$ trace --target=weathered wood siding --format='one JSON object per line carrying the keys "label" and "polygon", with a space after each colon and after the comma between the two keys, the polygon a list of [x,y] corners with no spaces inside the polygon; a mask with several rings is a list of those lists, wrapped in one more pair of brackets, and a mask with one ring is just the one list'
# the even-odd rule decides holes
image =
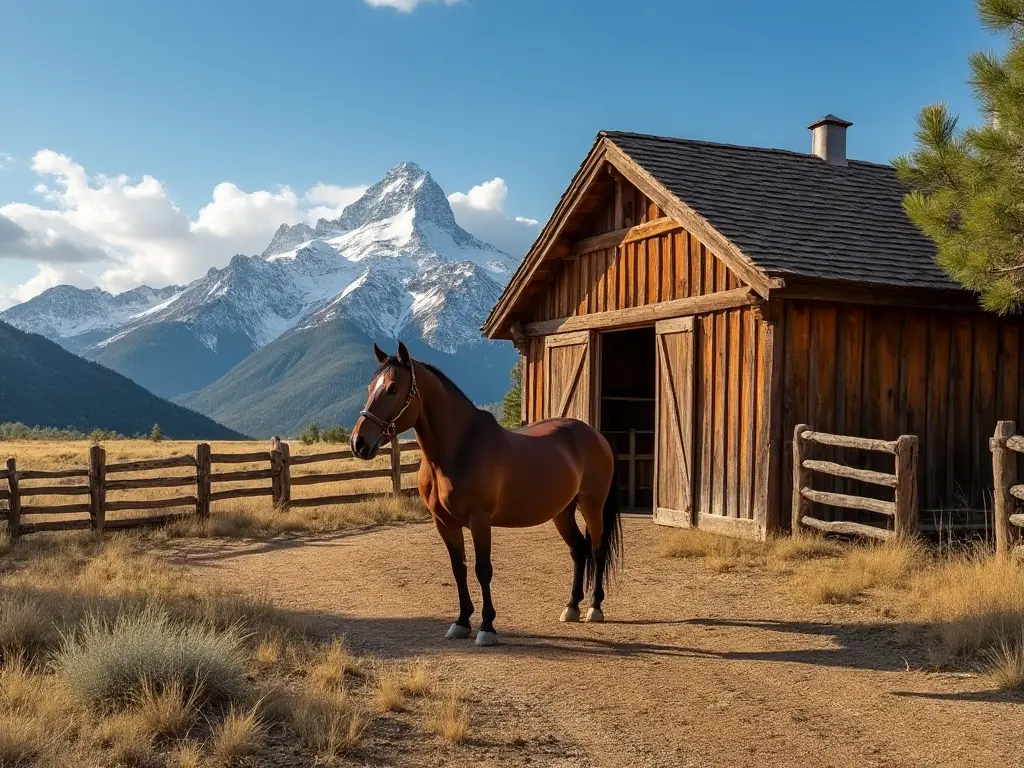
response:
{"label": "weathered wood siding", "polygon": [[695,436],[694,507],[698,521],[704,514],[742,520],[754,520],[758,515],[758,488],[767,487],[767,464],[762,460],[768,448],[770,410],[764,398],[768,397],[770,376],[766,370],[765,327],[753,309],[745,308],[699,316],[696,322],[696,342],[697,352],[694,432]]}
{"label": "weathered wood siding", "polygon": [[[792,430],[803,421],[817,430],[891,440],[904,433],[920,436],[919,500],[922,510],[983,508],[990,503],[991,465],[987,442],[998,419],[1013,419],[1024,424],[1024,401],[1019,392],[1024,357],[1020,319],[977,313],[879,307],[809,301],[787,301],[778,313],[777,332],[784,350],[781,387],[776,402],[781,411],[782,434],[787,436],[783,470],[785,479],[792,474]],[[893,471],[891,458],[850,451],[836,457],[857,466]],[[866,494],[870,488],[815,474],[815,487]],[[781,504],[783,520],[788,520],[791,503],[787,483],[782,483],[776,503]],[[819,512],[829,520],[850,514],[822,507]]]}
{"label": "weathered wood siding", "polygon": [[[647,305],[669,300],[709,294],[741,287],[742,283],[708,247],[679,226],[672,231],[617,246],[578,254],[561,259],[546,287],[535,299],[531,321],[540,321]],[[525,410],[528,422],[545,417],[543,339],[531,338],[527,343],[524,392],[528,394]],[[626,228],[663,218],[663,212],[632,186],[624,183],[621,220]],[[615,220],[614,201],[610,199],[607,205],[593,215],[579,235],[580,239],[614,231]]]}

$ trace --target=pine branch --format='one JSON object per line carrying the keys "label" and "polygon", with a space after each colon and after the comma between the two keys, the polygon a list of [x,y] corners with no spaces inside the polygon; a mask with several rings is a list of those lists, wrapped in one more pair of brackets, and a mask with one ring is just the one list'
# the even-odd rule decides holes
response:
{"label": "pine branch", "polygon": [[997,31],[1012,31],[1014,27],[1024,26],[1024,2],[1020,0],[978,0],[978,12],[982,24],[990,29]]}

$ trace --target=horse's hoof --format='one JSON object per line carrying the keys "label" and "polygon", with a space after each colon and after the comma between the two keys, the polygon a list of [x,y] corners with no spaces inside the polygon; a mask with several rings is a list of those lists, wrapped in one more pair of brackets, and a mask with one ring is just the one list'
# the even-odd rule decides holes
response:
{"label": "horse's hoof", "polygon": [[559,621],[562,622],[578,622],[580,619],[580,613],[578,608],[567,607],[562,611]]}
{"label": "horse's hoof", "polygon": [[465,639],[469,637],[471,633],[471,628],[464,626],[457,624],[452,624],[446,634],[446,639],[450,640],[457,639]]}
{"label": "horse's hoof", "polygon": [[592,607],[588,611],[586,617],[586,622],[600,623],[604,621],[604,616],[602,610]]}
{"label": "horse's hoof", "polygon": [[493,646],[497,644],[497,636],[496,632],[489,632],[481,630],[477,633],[475,641],[475,646]]}

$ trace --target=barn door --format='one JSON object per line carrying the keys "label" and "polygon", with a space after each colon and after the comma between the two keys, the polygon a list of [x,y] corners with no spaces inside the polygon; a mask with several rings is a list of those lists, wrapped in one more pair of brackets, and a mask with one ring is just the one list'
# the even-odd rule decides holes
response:
{"label": "barn door", "polygon": [[694,317],[688,317],[658,322],[655,327],[657,381],[656,394],[655,487],[655,521],[664,524],[688,527],[693,523],[693,489],[694,349]]}
{"label": "barn door", "polygon": [[590,331],[549,335],[545,340],[545,416],[549,418],[568,417],[579,419],[590,423],[591,407],[591,354]]}

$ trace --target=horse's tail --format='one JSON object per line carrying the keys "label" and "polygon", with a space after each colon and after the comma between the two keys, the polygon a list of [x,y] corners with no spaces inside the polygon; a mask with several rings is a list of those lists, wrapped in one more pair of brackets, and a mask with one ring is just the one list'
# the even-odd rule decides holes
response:
{"label": "horse's tail", "polygon": [[[615,574],[621,565],[623,557],[622,530],[617,477],[618,460],[613,456],[613,469],[609,489],[604,503],[602,517],[602,536],[599,548],[606,554],[604,577],[606,581]],[[588,528],[586,532],[587,549],[586,578],[588,588],[592,585],[596,570],[596,556],[592,543],[592,535]]]}

